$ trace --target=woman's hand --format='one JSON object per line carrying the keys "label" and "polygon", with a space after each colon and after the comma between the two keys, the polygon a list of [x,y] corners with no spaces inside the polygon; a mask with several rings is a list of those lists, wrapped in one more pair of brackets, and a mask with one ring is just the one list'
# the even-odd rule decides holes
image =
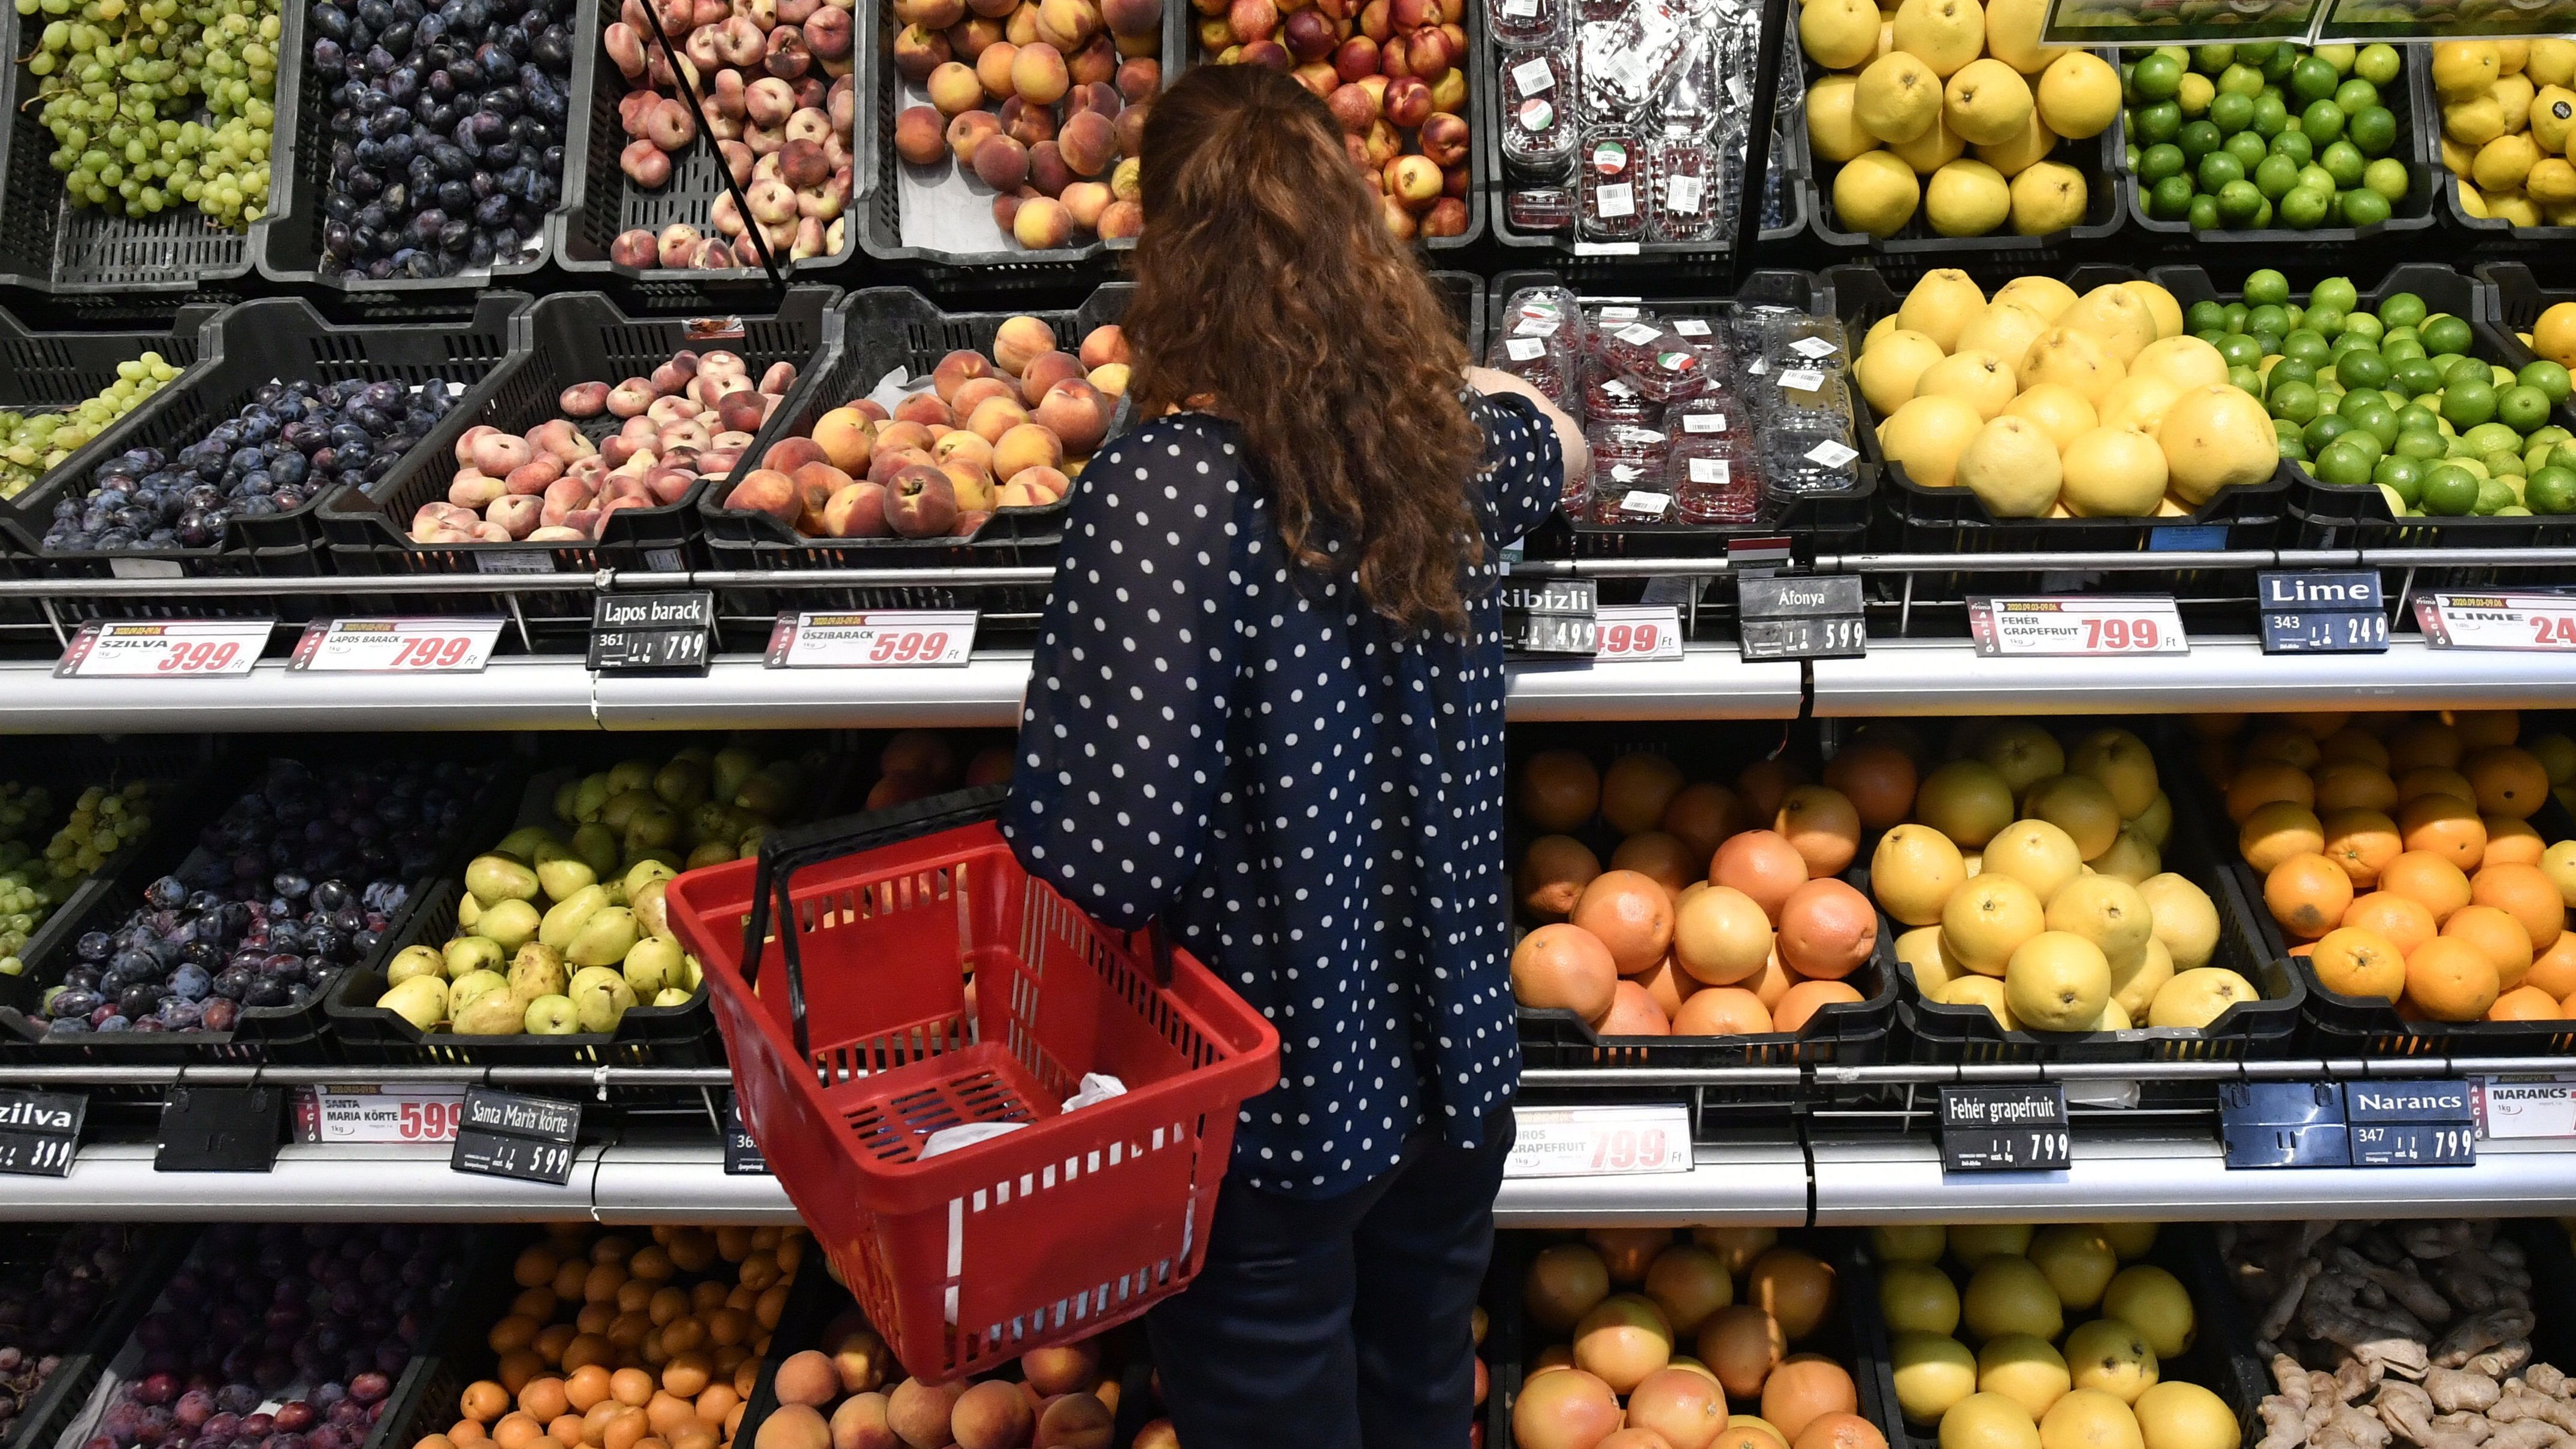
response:
{"label": "woman's hand", "polygon": [[1531,400],[1550,425],[1560,445],[1566,480],[1588,477],[1591,470],[1588,445],[1582,427],[1542,392],[1521,377],[1490,367],[1470,366],[1463,371],[1466,383],[1480,393],[1489,396],[1508,394]]}

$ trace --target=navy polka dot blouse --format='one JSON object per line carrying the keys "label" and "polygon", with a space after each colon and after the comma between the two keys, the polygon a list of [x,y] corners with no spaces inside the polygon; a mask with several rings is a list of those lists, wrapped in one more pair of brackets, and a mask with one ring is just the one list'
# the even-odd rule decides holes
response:
{"label": "navy polka dot blouse", "polygon": [[1312,1199],[1344,1193],[1397,1164],[1406,1137],[1431,1121],[1458,1147],[1478,1146],[1484,1114],[1512,1099],[1520,1064],[1509,984],[1503,801],[1504,665],[1494,593],[1499,550],[1544,520],[1560,496],[1562,463],[1555,434],[1524,399],[1468,397],[1487,438],[1487,469],[1474,481],[1488,558],[1470,581],[1469,634],[1402,633],[1370,612],[1351,582],[1293,567],[1232,424],[1198,413],[1156,420],[1102,448],[1075,489],[1027,699],[1005,832],[1024,867],[1113,928],[1131,929],[1159,913],[1172,936],[1270,1019],[1282,1042],[1278,1087],[1247,1102],[1235,1133],[1234,1172],[1252,1186]]}

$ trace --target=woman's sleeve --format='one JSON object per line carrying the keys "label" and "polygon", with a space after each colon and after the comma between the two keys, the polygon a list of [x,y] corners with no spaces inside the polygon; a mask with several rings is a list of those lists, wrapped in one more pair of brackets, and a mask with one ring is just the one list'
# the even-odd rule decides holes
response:
{"label": "woman's sleeve", "polygon": [[1237,659],[1234,502],[1240,475],[1228,444],[1173,422],[1113,442],[1092,459],[1071,496],[1060,560],[1032,665],[1003,829],[1022,865],[1108,926],[1132,930],[1176,898],[1201,862],[1210,813],[1225,778],[1226,724]]}
{"label": "woman's sleeve", "polygon": [[1485,434],[1488,472],[1485,483],[1496,521],[1494,544],[1498,548],[1516,542],[1555,512],[1562,497],[1564,463],[1560,444],[1553,428],[1529,400],[1509,393],[1488,396],[1470,392],[1470,413]]}

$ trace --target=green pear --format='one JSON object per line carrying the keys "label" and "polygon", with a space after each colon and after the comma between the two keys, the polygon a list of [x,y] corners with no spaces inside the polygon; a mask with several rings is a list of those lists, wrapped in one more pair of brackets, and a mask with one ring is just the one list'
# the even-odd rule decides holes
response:
{"label": "green pear", "polygon": [[713,839],[729,838],[737,832],[733,824],[735,813],[730,806],[719,802],[709,801],[699,805],[688,812],[686,835],[692,845]]}
{"label": "green pear", "polygon": [[469,892],[460,894],[456,908],[456,924],[460,932],[472,933],[478,924],[483,910],[481,903]]}
{"label": "green pear", "polygon": [[565,952],[566,958],[574,965],[584,967],[617,965],[638,943],[639,929],[632,911],[622,906],[607,906],[585,917]]}
{"label": "green pear", "polygon": [[649,792],[656,768],[649,760],[629,758],[614,765],[608,772],[612,790]]}
{"label": "green pear", "polygon": [[637,1004],[635,994],[616,970],[605,967],[590,967],[575,973],[568,991],[578,1011],[582,1030],[601,1034],[614,1032],[622,1015]]}
{"label": "green pear", "polygon": [[735,847],[730,843],[722,841],[711,841],[697,846],[690,851],[685,863],[688,869],[696,870],[728,862],[737,858]]}
{"label": "green pear", "polygon": [[692,762],[702,766],[708,765],[715,752],[713,748],[702,743],[685,746],[674,751],[671,760]]}
{"label": "green pear", "polygon": [[479,970],[454,980],[448,988],[447,1007],[451,1019],[481,997],[494,993],[508,995],[508,982],[500,972],[493,970]]}
{"label": "green pear", "polygon": [[541,887],[547,899],[557,901],[567,899],[598,880],[599,874],[587,861],[568,854],[563,857],[542,862],[536,867]]}
{"label": "green pear", "polygon": [[533,900],[538,890],[538,881],[534,871],[524,864],[506,856],[487,854],[472,859],[464,873],[465,886],[486,907],[505,899]]}
{"label": "green pear", "polygon": [[505,953],[497,942],[489,937],[477,934],[459,937],[447,943],[443,955],[447,973],[452,980],[460,980],[472,973],[486,970],[497,971],[505,959]]}
{"label": "green pear", "polygon": [[654,881],[668,881],[678,873],[658,860],[640,859],[625,872],[623,882],[630,902],[635,900],[645,885]]}
{"label": "green pear", "polygon": [[439,979],[443,1003],[445,976],[445,960],[439,951],[424,945],[412,945],[397,953],[386,969],[388,986],[398,986],[411,979],[426,976]]}
{"label": "green pear", "polygon": [[556,789],[552,798],[552,812],[559,821],[571,822],[576,818],[575,804],[581,782],[578,777],[567,777]]}
{"label": "green pear", "polygon": [[684,978],[683,984],[693,994],[702,987],[704,978],[701,964],[696,956],[684,954],[683,958]]}
{"label": "green pear", "polygon": [[615,792],[610,786],[607,775],[603,772],[584,777],[579,783],[574,794],[571,818],[579,822],[593,822],[598,821],[606,803]]}
{"label": "green pear", "polygon": [[761,767],[760,757],[751,750],[736,746],[718,751],[710,763],[710,793],[712,798],[721,801],[731,801],[739,791],[743,783]]}
{"label": "green pear", "polygon": [[652,800],[637,809],[629,818],[623,832],[623,842],[630,854],[639,854],[644,851],[669,848],[679,841],[682,831],[681,816],[658,800]]}
{"label": "green pear", "polygon": [[540,859],[548,846],[560,853],[563,844],[551,831],[541,826],[526,826],[512,831],[494,848],[494,852],[532,863]]}
{"label": "green pear", "polygon": [[733,799],[734,806],[766,819],[775,819],[795,797],[799,774],[790,762],[775,762],[745,780]]}
{"label": "green pear", "polygon": [[576,1033],[580,1028],[579,1012],[568,996],[558,993],[542,996],[529,1003],[524,1010],[522,1024],[525,1032],[534,1035],[567,1035]]}
{"label": "green pear", "polygon": [[654,936],[638,940],[625,955],[622,965],[622,974],[639,999],[654,996],[667,986],[675,984],[682,967],[682,953],[677,942],[664,937]]}
{"label": "green pear", "polygon": [[446,1016],[449,992],[445,981],[441,976],[416,974],[402,980],[378,998],[375,1006],[394,1012],[419,1030],[425,1032],[433,1031]]}
{"label": "green pear", "polygon": [[641,929],[651,936],[665,937],[673,934],[669,925],[666,896],[667,880],[658,877],[645,883],[640,890],[629,888],[629,906],[636,916]]}
{"label": "green pear", "polygon": [[539,942],[532,941],[522,946],[512,961],[508,975],[511,994],[523,1004],[544,996],[564,993],[567,988],[567,974],[565,960],[561,953]]}
{"label": "green pear", "polygon": [[453,1026],[456,1033],[464,1035],[505,1036],[522,1034],[525,1028],[526,1007],[506,990],[483,993],[464,1007],[453,1012]]}
{"label": "green pear", "polygon": [[655,995],[651,1004],[658,1008],[663,1008],[687,1005],[693,998],[693,993],[677,987],[666,987]]}
{"label": "green pear", "polygon": [[650,862],[659,864],[676,876],[684,868],[682,857],[667,849],[655,849],[637,852],[629,863],[630,870],[634,865]]}
{"label": "green pear", "polygon": [[537,907],[529,901],[508,899],[481,912],[476,929],[479,934],[493,940],[506,952],[513,952],[536,935],[541,919]]}
{"label": "green pear", "polygon": [[661,768],[652,779],[652,790],[656,796],[675,809],[685,811],[693,808],[707,798],[707,772],[705,767],[693,761],[675,759]]}
{"label": "green pear", "polygon": [[616,833],[603,824],[595,821],[580,826],[575,832],[571,843],[574,853],[591,866],[602,877],[616,870],[620,862],[620,850]]}
{"label": "green pear", "polygon": [[659,805],[659,801],[646,789],[627,790],[611,798],[600,812],[599,821],[611,830],[622,834],[635,813],[648,804]]}
{"label": "green pear", "polygon": [[566,950],[583,922],[593,913],[607,906],[607,891],[595,884],[584,888],[549,909],[541,920],[537,939],[559,951]]}
{"label": "green pear", "polygon": [[754,827],[744,832],[736,844],[738,859],[756,859],[760,851],[761,845],[768,827]]}

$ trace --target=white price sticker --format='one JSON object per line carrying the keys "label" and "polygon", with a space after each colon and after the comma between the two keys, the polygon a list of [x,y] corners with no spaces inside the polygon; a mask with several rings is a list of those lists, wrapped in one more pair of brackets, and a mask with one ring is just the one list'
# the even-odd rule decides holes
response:
{"label": "white price sticker", "polygon": [[1689,481],[1697,485],[1721,487],[1728,485],[1731,480],[1731,466],[1729,460],[1724,459],[1693,457],[1686,460]]}
{"label": "white price sticker", "polygon": [[1669,211],[1681,214],[1697,214],[1702,208],[1705,185],[1704,179],[1697,176],[1678,175],[1668,178],[1666,186],[1666,206]]}
{"label": "white price sticker", "polygon": [[1726,415],[1719,413],[1696,413],[1685,415],[1681,420],[1682,430],[1687,434],[1700,434],[1705,435],[1722,434],[1727,431]]}
{"label": "white price sticker", "polygon": [[1983,657],[2115,656],[2189,653],[2188,640],[2174,600],[2169,596],[2050,596],[2042,597],[1972,597],[1968,602],[1976,652]]}
{"label": "white price sticker", "polygon": [[237,620],[173,620],[153,622],[94,621],[84,625],[65,650],[55,669],[56,677],[91,678],[179,678],[248,675],[265,647],[274,621],[267,619]]}
{"label": "white price sticker", "polygon": [[293,1101],[296,1141],[312,1143],[453,1143],[462,1114],[466,1088],[462,1083],[407,1086],[326,1086],[298,1089]]}
{"label": "white price sticker", "polygon": [[1501,8],[1504,15],[1511,18],[1524,19],[1536,17],[1540,12],[1541,7],[1537,0],[1504,0]]}
{"label": "white price sticker", "polygon": [[1537,1178],[1686,1172],[1693,1169],[1689,1112],[1681,1103],[1606,1106],[1516,1107],[1517,1139],[1505,1165],[1505,1178]]}
{"label": "white price sticker", "polygon": [[1528,362],[1536,360],[1545,354],[1546,346],[1542,339],[1533,337],[1514,337],[1505,340],[1505,352],[1508,359],[1517,362]]}
{"label": "white price sticker", "polygon": [[1645,519],[1660,519],[1671,506],[1671,495],[1659,491],[1633,490],[1621,498],[1621,513]]}
{"label": "white price sticker", "polygon": [[340,619],[308,625],[287,665],[293,671],[387,673],[474,673],[486,669],[505,621],[498,617],[465,618],[372,618]]}
{"label": "white price sticker", "polygon": [[1644,346],[1657,340],[1662,333],[1653,325],[1640,322],[1621,328],[1614,335],[1622,341],[1635,346]]}
{"label": "white price sticker", "polygon": [[1597,192],[1598,212],[1605,219],[1624,218],[1635,214],[1634,185],[1628,181],[1602,185]]}
{"label": "white price sticker", "polygon": [[1839,349],[1834,343],[1820,337],[1810,336],[1799,339],[1790,344],[1790,349],[1811,360],[1821,360],[1836,353]]}
{"label": "white price sticker", "polygon": [[2417,597],[2416,608],[2419,627],[2431,646],[2441,648],[2530,651],[2576,651],[2576,593],[2489,593],[2439,592]]}
{"label": "white price sticker", "polygon": [[1551,89],[1554,83],[1554,69],[1544,57],[1525,61],[1514,67],[1512,74],[1515,84],[1523,95],[1536,94]]}
{"label": "white price sticker", "polygon": [[1641,320],[1642,314],[1638,307],[1631,305],[1614,305],[1600,308],[1597,315],[1600,322],[1605,327],[1613,323],[1625,323]]}
{"label": "white price sticker", "polygon": [[824,612],[780,613],[764,663],[771,668],[961,667],[969,662],[977,621],[974,611],[910,611]]}
{"label": "white price sticker", "polygon": [[1675,334],[1686,337],[1708,337],[1712,335],[1712,329],[1709,323],[1701,318],[1674,318],[1669,324]]}
{"label": "white price sticker", "polygon": [[1523,312],[1513,328],[1514,336],[1544,338],[1554,335],[1560,328],[1562,319],[1554,315]]}
{"label": "white price sticker", "polygon": [[1646,605],[1602,606],[1596,609],[1596,662],[1681,659],[1683,651],[1683,632],[1677,605]]}
{"label": "white price sticker", "polygon": [[2482,1136],[2489,1138],[2576,1138],[2576,1078],[2559,1075],[2515,1076],[2471,1079],[2473,1101]]}
{"label": "white price sticker", "polygon": [[1820,370],[1809,368],[1793,368],[1784,370],[1778,375],[1777,384],[1783,391],[1815,392],[1821,390],[1826,383],[1826,374]]}
{"label": "white price sticker", "polygon": [[1840,468],[1860,456],[1857,450],[1837,440],[1827,439],[1820,442],[1803,456],[1827,468]]}

